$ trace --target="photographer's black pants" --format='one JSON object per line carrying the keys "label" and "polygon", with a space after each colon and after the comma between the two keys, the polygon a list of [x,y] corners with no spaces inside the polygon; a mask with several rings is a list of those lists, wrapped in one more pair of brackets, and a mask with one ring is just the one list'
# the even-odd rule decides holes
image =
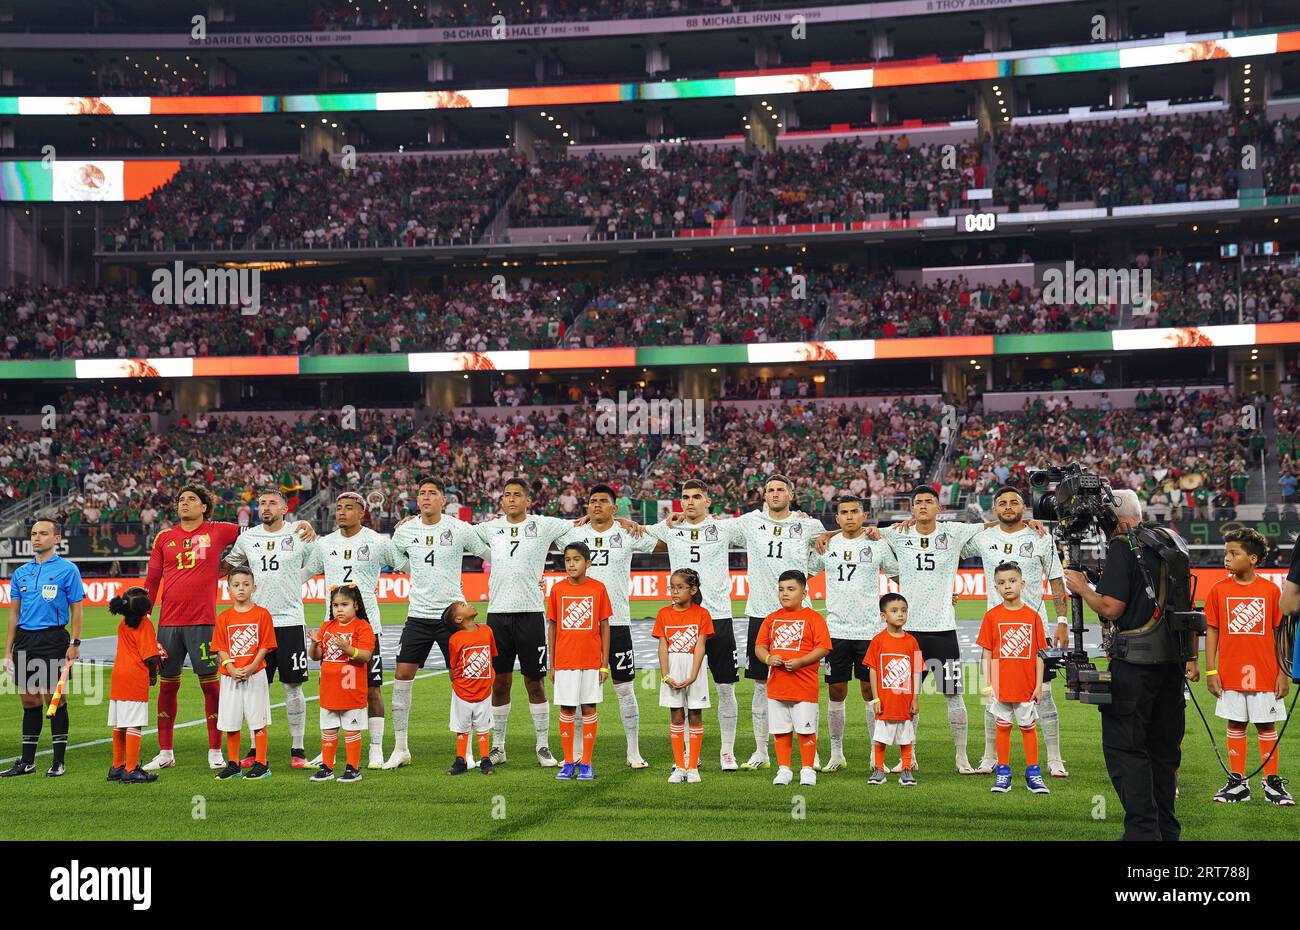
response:
{"label": "photographer's black pants", "polygon": [[1180,745],[1185,730],[1184,665],[1140,666],[1117,660],[1111,662],[1113,704],[1101,706],[1103,751],[1107,770],[1126,814],[1123,840],[1179,840],[1180,826],[1175,814],[1176,771],[1181,761]]}

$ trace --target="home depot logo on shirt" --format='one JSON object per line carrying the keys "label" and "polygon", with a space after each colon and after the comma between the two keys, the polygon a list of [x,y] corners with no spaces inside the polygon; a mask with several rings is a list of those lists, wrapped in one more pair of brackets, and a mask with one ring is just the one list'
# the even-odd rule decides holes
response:
{"label": "home depot logo on shirt", "polygon": [[1262,636],[1265,632],[1265,600],[1260,597],[1227,597],[1228,613],[1228,631],[1233,634],[1257,634]]}
{"label": "home depot logo on shirt", "polygon": [[561,628],[565,630],[589,630],[593,628],[594,606],[592,597],[566,597],[562,597],[561,618]]}
{"label": "home depot logo on shirt", "polygon": [[772,626],[771,635],[771,649],[795,650],[803,638],[804,632],[804,620],[791,620],[775,621]]}
{"label": "home depot logo on shirt", "polygon": [[337,631],[327,639],[325,650],[323,654],[322,662],[340,662],[345,661],[345,656],[343,651],[335,643],[334,636],[342,637],[350,647],[353,641],[352,633]]}
{"label": "home depot logo on shirt", "polygon": [[1029,624],[1019,623],[999,623],[999,630],[1000,658],[1009,659],[1027,659],[1031,657],[1032,639],[1032,631]]}
{"label": "home depot logo on shirt", "polygon": [[233,657],[241,657],[255,654],[257,648],[259,627],[255,624],[242,624],[228,627],[228,635],[229,655]]}
{"label": "home depot logo on shirt", "polygon": [[899,691],[910,691],[912,672],[910,659],[907,655],[893,654],[884,654],[883,659],[883,686],[888,689]]}
{"label": "home depot logo on shirt", "polygon": [[484,644],[465,648],[461,653],[460,678],[465,679],[487,679],[490,675],[490,645]]}
{"label": "home depot logo on shirt", "polygon": [[684,626],[669,626],[665,628],[667,634],[669,653],[693,653],[698,640],[698,626],[691,624]]}

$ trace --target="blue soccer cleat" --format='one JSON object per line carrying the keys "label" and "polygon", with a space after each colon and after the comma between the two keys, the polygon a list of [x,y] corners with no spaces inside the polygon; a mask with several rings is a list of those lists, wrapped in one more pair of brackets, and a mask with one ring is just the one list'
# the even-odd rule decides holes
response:
{"label": "blue soccer cleat", "polygon": [[997,765],[994,771],[995,779],[991,791],[995,793],[1007,793],[1011,790],[1012,776],[1011,770],[1009,765]]}
{"label": "blue soccer cleat", "polygon": [[557,780],[571,780],[575,778],[577,763],[569,762],[565,761],[555,776]]}
{"label": "blue soccer cleat", "polygon": [[578,765],[577,780],[594,780],[594,770],[592,764],[582,763]]}
{"label": "blue soccer cleat", "polygon": [[1045,783],[1042,776],[1040,767],[1037,765],[1027,766],[1025,773],[1025,778],[1026,786],[1031,793],[1040,794],[1049,794],[1050,790]]}

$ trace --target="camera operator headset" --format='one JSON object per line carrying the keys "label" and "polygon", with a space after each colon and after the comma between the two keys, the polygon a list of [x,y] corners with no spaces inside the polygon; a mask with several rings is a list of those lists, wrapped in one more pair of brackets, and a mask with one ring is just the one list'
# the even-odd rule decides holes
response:
{"label": "camera operator headset", "polygon": [[1109,665],[1111,703],[1101,705],[1103,754],[1108,772],[1125,812],[1124,840],[1178,840],[1181,828],[1175,813],[1176,773],[1181,761],[1181,744],[1185,729],[1184,679],[1199,680],[1195,632],[1178,632],[1171,619],[1188,620],[1183,612],[1170,613],[1170,586],[1191,586],[1190,567],[1183,577],[1168,568],[1167,555],[1187,550],[1175,534],[1142,525],[1141,503],[1133,490],[1112,491],[1113,526],[1102,526],[1108,541],[1103,573],[1095,589],[1080,570],[1065,569],[1065,586],[1099,616]]}

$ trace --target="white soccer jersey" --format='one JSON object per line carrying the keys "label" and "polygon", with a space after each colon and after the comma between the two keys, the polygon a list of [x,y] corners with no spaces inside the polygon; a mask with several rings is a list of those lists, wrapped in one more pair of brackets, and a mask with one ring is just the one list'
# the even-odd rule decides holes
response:
{"label": "white soccer jersey", "polygon": [[667,544],[671,570],[692,569],[700,575],[702,604],[712,619],[732,619],[731,582],[728,554],[732,537],[722,529],[728,521],[715,521],[712,516],[706,516],[702,521],[693,524],[684,519],[674,527],[662,522],[646,527],[647,535]]}
{"label": "white soccer jersey", "polygon": [[956,620],[952,600],[962,551],[971,538],[983,529],[982,523],[939,522],[930,534],[922,536],[913,525],[906,534],[889,527],[882,535],[889,543],[898,564],[900,590],[908,603],[907,630],[915,632],[939,632],[956,630]]}
{"label": "white soccer jersey", "polygon": [[462,585],[462,555],[467,552],[486,560],[491,551],[482,541],[474,526],[444,513],[436,523],[427,524],[419,517],[397,528],[392,537],[392,545],[409,562],[410,584],[408,616],[430,620],[439,619],[450,604],[464,600]]}
{"label": "white soccer jersey", "polygon": [[999,525],[982,530],[972,538],[963,551],[965,557],[980,557],[984,568],[988,606],[993,607],[1003,602],[994,585],[994,576],[997,565],[1002,562],[1012,562],[1020,566],[1025,582],[1023,601],[1040,615],[1048,631],[1049,642],[1053,631],[1047,627],[1047,597],[1045,593],[1045,580],[1063,578],[1063,573],[1056,547],[1050,535],[1041,535],[1027,526],[1013,533],[1006,533]]}
{"label": "white soccer jersey", "polygon": [[869,640],[884,628],[879,609],[880,585],[880,571],[891,577],[898,575],[898,567],[889,544],[884,539],[872,541],[864,533],[853,539],[848,539],[842,533],[832,538],[824,555],[811,551],[809,555],[809,570],[812,575],[825,571],[827,627],[832,638],[838,640]]}
{"label": "white soccer jersey", "polygon": [[252,571],[256,588],[252,601],[269,612],[276,627],[303,626],[305,621],[302,595],[303,569],[316,542],[304,542],[296,536],[293,526],[286,524],[279,530],[272,533],[259,523],[240,533],[225,560],[232,566],[247,567]]}
{"label": "white soccer jersey", "polygon": [[[761,511],[751,511],[725,524],[734,540],[746,547],[749,594],[746,605],[746,616],[763,619],[780,608],[777,589],[780,575],[787,570],[809,571],[809,557],[816,539],[826,530],[818,519],[790,517],[780,521],[774,520]],[[810,601],[805,597],[804,606],[810,606]]]}
{"label": "white soccer jersey", "polygon": [[613,613],[609,621],[611,626],[630,626],[630,586],[632,557],[634,553],[646,553],[654,551],[658,540],[647,533],[634,540],[617,522],[605,531],[598,531],[590,523],[574,527],[556,542],[559,549],[572,542],[584,542],[592,551],[592,560],[588,573],[589,577],[601,582],[606,588]]}
{"label": "white soccer jersey", "polygon": [[490,547],[489,600],[488,613],[519,612],[545,612],[545,600],[539,585],[543,576],[547,554],[552,544],[573,529],[573,522],[562,518],[528,514],[519,523],[511,523],[503,516],[478,524],[475,528],[484,544]]}
{"label": "white soccer jersey", "polygon": [[377,592],[382,568],[387,565],[398,571],[406,567],[405,557],[395,549],[389,537],[363,526],[352,537],[346,537],[338,530],[318,539],[306,562],[304,576],[308,578],[323,572],[326,586],[325,617],[329,618],[331,595],[334,589],[347,584],[354,584],[359,587],[371,627],[378,637],[382,629]]}

